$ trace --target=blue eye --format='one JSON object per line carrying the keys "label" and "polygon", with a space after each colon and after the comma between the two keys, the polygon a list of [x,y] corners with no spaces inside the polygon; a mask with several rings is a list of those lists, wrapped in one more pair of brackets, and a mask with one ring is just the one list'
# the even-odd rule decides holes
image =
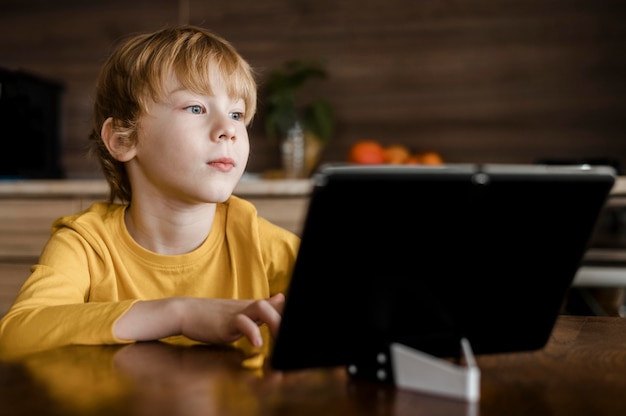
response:
{"label": "blue eye", "polygon": [[244,114],[241,112],[233,112],[231,113],[230,114],[231,118],[233,118],[235,120],[243,120],[244,118]]}
{"label": "blue eye", "polygon": [[203,108],[199,105],[193,105],[191,106],[185,107],[185,111],[186,110],[194,114],[202,114],[203,112]]}

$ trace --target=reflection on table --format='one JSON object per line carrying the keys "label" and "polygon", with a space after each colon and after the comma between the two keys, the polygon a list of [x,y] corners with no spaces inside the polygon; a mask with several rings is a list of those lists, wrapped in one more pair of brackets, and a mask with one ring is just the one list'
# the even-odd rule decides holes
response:
{"label": "reflection on table", "polygon": [[539,351],[476,357],[481,373],[481,400],[474,404],[398,389],[392,386],[348,377],[343,367],[280,373],[267,368],[251,370],[242,367],[243,355],[237,350],[204,346],[182,347],[157,342],[132,344],[128,346],[73,346],[31,355],[20,360],[0,362],[0,413],[10,415],[239,415],[416,415],[605,415],[626,414],[626,320],[622,318],[561,316],[549,344]]}

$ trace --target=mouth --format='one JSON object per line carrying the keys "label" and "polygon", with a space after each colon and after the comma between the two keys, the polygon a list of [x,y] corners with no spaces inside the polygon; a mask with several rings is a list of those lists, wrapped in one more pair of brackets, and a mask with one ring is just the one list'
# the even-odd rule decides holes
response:
{"label": "mouth", "polygon": [[234,169],[235,165],[234,161],[232,159],[228,158],[221,158],[219,159],[213,160],[208,162],[208,165],[222,172],[229,172]]}

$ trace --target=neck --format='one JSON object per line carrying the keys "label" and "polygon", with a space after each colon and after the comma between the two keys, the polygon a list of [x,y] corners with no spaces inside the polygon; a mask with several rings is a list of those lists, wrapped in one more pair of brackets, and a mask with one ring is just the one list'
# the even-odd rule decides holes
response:
{"label": "neck", "polygon": [[209,203],[182,208],[156,206],[152,203],[145,206],[139,201],[133,201],[126,210],[124,220],[128,232],[137,243],[146,249],[159,254],[170,255],[175,255],[187,253],[196,249],[205,241],[211,230],[216,210],[216,204]]}

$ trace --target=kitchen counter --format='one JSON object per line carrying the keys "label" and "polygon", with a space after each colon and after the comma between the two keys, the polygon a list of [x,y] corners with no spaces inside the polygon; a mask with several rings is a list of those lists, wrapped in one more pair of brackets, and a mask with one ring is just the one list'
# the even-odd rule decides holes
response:
{"label": "kitchen counter", "polygon": [[[36,258],[48,237],[50,226],[56,218],[86,209],[94,202],[107,200],[109,193],[108,183],[103,179],[63,179],[59,180],[5,180],[0,182],[0,262],[8,260],[31,261]],[[245,177],[236,187],[234,193],[253,203],[262,217],[296,233],[300,232],[308,204],[312,181],[308,179],[258,179],[254,177]]]}
{"label": "kitchen counter", "polygon": [[[43,180],[23,180],[0,180],[0,198],[62,198],[73,197],[106,198],[109,192],[108,183],[103,179],[65,179]],[[311,190],[312,183],[310,179],[261,179],[244,177],[235,188],[234,195],[249,197],[295,197],[308,196]]]}
{"label": "kitchen counter", "polygon": [[[60,198],[73,197],[106,198],[109,192],[108,185],[104,179],[74,179],[30,180],[0,180],[0,198]],[[239,196],[248,197],[308,197],[312,188],[312,179],[261,179],[254,176],[248,178],[244,176],[235,189],[234,194]],[[615,196],[626,196],[626,176],[619,176],[611,192]]]}

